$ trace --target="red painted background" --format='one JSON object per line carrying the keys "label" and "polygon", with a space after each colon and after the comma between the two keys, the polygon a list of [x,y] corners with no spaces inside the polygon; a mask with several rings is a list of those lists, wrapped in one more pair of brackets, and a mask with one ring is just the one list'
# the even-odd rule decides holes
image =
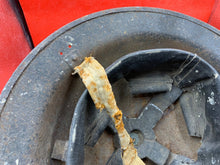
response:
{"label": "red painted background", "polygon": [[22,61],[31,50],[27,42],[20,24],[17,19],[16,16],[7,0],[0,0],[0,91],[1,91],[12,74],[21,61]]}
{"label": "red painted background", "polygon": [[[119,0],[121,1],[113,0],[75,0],[71,1],[57,0],[19,0],[24,13],[31,36],[35,46],[38,44],[49,35],[59,28],[72,21],[83,16],[99,11],[112,8],[135,6],[156,7],[175,11],[194,17],[210,24],[220,29],[220,5],[219,0],[149,0]],[[0,60],[0,92],[13,72],[26,55],[30,52],[30,50],[20,25],[13,11],[10,7],[6,0],[0,0],[0,53],[1,51]]]}

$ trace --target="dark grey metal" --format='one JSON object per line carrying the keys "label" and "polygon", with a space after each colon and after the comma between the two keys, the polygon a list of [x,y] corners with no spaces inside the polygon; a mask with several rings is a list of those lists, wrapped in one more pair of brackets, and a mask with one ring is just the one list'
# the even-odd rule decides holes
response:
{"label": "dark grey metal", "polygon": [[146,157],[156,164],[159,165],[164,165],[166,162],[168,158],[170,151],[168,149],[157,142],[155,141],[151,141],[145,140],[143,144],[138,148],[138,154],[140,158],[146,158]]}
{"label": "dark grey metal", "polygon": [[161,145],[155,141],[155,135],[153,129],[158,121],[160,120],[163,115],[163,113],[168,106],[169,106],[178,99],[182,92],[179,88],[174,87],[171,91],[164,94],[161,94],[154,96],[145,108],[138,118],[133,119],[131,118],[126,118],[124,119],[125,125],[125,127],[130,134],[135,130],[137,130],[141,132],[139,133],[143,133],[144,139],[142,143],[136,146],[138,153],[139,157],[142,158],[147,158],[157,164],[163,164],[167,161],[169,154],[170,151],[165,147]]}
{"label": "dark grey metal", "polygon": [[[172,90],[168,92],[164,93],[160,93],[154,96],[143,110],[141,114],[140,114],[138,118],[128,118],[124,117],[123,120],[125,124],[126,129],[130,132],[134,130],[141,130],[144,135],[145,138],[149,140],[151,139],[151,140],[155,139],[155,135],[154,134],[153,129],[158,121],[160,120],[163,115],[164,111],[181,96],[182,92],[182,90],[174,86],[173,86]],[[108,125],[114,133],[118,133],[117,132],[114,126],[114,123],[110,122]],[[118,137],[116,136],[115,142],[115,146],[117,147],[119,143],[118,141]]]}
{"label": "dark grey metal", "polygon": [[111,120],[109,116],[106,112],[107,111],[103,111],[99,113],[98,113],[97,117],[95,119],[87,129],[85,133],[85,145],[92,146],[94,146],[100,137],[101,135],[108,125],[110,121]]}
{"label": "dark grey metal", "polygon": [[161,118],[163,115],[163,113],[156,105],[152,104],[148,104],[138,118],[125,118],[125,128],[127,129],[128,133],[130,133],[135,130],[139,130],[140,131],[144,134],[144,138],[148,140],[155,140],[155,135],[153,129],[156,124]]}
{"label": "dark grey metal", "polygon": [[[136,146],[141,158],[147,157],[149,159],[158,164],[165,164],[168,158],[169,154],[169,150],[154,141],[155,137],[153,130],[153,128],[160,119],[162,117],[163,113],[171,104],[175,102],[182,93],[182,90],[174,86],[173,85],[173,89],[169,92],[164,93],[154,96],[143,111],[138,118],[128,118],[124,117],[125,128],[127,129],[128,133],[139,132],[143,133],[144,139],[142,143],[138,142]],[[166,67],[166,65],[170,65],[170,68],[167,68],[167,70],[161,70],[165,73],[169,71],[172,76],[176,70],[177,65],[172,65],[178,62],[184,64],[186,60],[194,60],[199,57],[192,54],[180,51],[179,54],[174,55],[175,53],[170,50],[168,57],[166,54],[168,50],[164,49],[163,51],[159,50],[145,51],[135,52],[120,59],[111,65],[107,70],[110,81],[114,82],[123,77],[132,77],[132,75],[140,75],[145,72],[150,70],[147,68],[155,68],[152,70],[160,70],[161,66]],[[219,76],[217,72],[213,70],[211,66],[201,59],[199,59],[200,66],[206,65],[205,69],[203,74],[203,68],[199,68],[204,76],[206,72],[210,75],[210,80],[205,81],[201,81],[199,77],[195,81],[199,81],[205,87],[210,87],[211,83],[207,86],[207,81],[211,81]],[[190,77],[185,79],[188,83],[187,87],[195,84],[193,80],[190,82],[187,80],[192,78]],[[147,150],[144,146],[151,145],[152,151]],[[154,61],[153,67],[150,61]],[[199,154],[200,159],[202,154]],[[119,144],[118,140],[115,141]],[[168,62],[172,60],[172,63]],[[185,67],[183,64],[183,70]],[[139,137],[135,135],[135,138]],[[143,70],[143,65],[145,67]],[[148,141],[151,140],[151,143]]]}
{"label": "dark grey metal", "polygon": [[123,165],[123,162],[121,157],[122,153],[122,150],[119,148],[116,150],[115,151],[110,158],[106,164],[107,165]]}
{"label": "dark grey metal", "polygon": [[179,68],[176,72],[173,77],[174,81],[174,84],[179,87],[182,88],[189,86],[191,86],[191,84],[195,83],[202,80],[208,79],[213,77],[213,73],[211,72],[209,72],[209,65],[208,67],[205,63],[201,62],[201,60],[195,56],[194,58],[189,58],[191,57],[186,58],[186,59],[179,67]]}
{"label": "dark grey metal", "polygon": [[[0,165],[5,163],[12,164],[19,160],[19,164],[49,164],[54,162],[50,159],[53,146],[56,139],[64,140],[68,140],[69,129],[74,109],[78,100],[84,89],[78,77],[72,77],[73,67],[81,63],[84,57],[92,55],[96,58],[106,67],[110,65],[115,60],[129,53],[141,50],[160,48],[173,48],[185,50],[196,54],[207,61],[218,71],[220,71],[219,44],[220,46],[220,31],[207,24],[187,16],[177,13],[161,9],[141,8],[121,8],[104,11],[87,16],[77,20],[67,25],[51,35],[34,49],[20,65],[6,85],[0,97],[0,114],[1,118],[0,123]],[[208,118],[207,137],[203,141],[207,143],[202,146],[201,154],[208,155],[206,159],[199,157],[199,161],[210,163],[213,156],[211,154],[218,150],[218,146],[214,144],[218,140],[219,120],[218,106],[212,112],[206,111],[206,115],[211,116]],[[208,144],[213,143],[214,149],[206,149]],[[207,90],[207,93],[206,101],[212,92]],[[206,105],[206,108],[214,108],[210,105]],[[217,156],[214,154],[214,158],[218,163]],[[67,46],[72,43],[71,49]],[[210,136],[215,137],[210,140]],[[63,53],[62,57],[59,52]]]}
{"label": "dark grey metal", "polygon": [[82,94],[81,98],[86,98],[86,100],[81,101],[80,100],[76,106],[76,111],[75,109],[74,113],[70,129],[69,138],[68,148],[66,156],[66,164],[83,164],[84,162],[84,147],[81,146],[84,144],[84,121],[86,120],[84,115],[86,110],[89,98],[88,95],[87,91],[86,91]]}
{"label": "dark grey metal", "polygon": [[180,155],[175,155],[172,162],[171,161],[170,165],[191,165],[195,163],[196,162],[184,156]]}
{"label": "dark grey metal", "polygon": [[205,102],[206,102],[204,94],[201,89],[199,90],[192,89],[192,91],[190,92],[184,93],[180,100],[181,107],[184,115],[184,119],[185,119],[188,130],[188,132],[190,136],[203,137],[204,132],[206,123],[205,112]]}
{"label": "dark grey metal", "polygon": [[150,104],[152,104],[156,106],[162,111],[164,112],[167,108],[179,98],[182,93],[182,90],[174,86],[173,86],[172,90],[169,92],[164,93],[160,94],[159,94],[155,96],[150,100]]}
{"label": "dark grey metal", "polygon": [[142,132],[138,130],[134,130],[130,132],[130,136],[133,140],[133,142],[134,146],[139,146],[143,143],[144,139],[144,136]]}
{"label": "dark grey metal", "polygon": [[150,73],[152,74],[147,74],[139,76],[136,79],[135,77],[128,80],[131,93],[134,95],[136,95],[152,93],[166,92],[171,90],[172,89],[172,85],[173,81],[169,75],[158,73]]}

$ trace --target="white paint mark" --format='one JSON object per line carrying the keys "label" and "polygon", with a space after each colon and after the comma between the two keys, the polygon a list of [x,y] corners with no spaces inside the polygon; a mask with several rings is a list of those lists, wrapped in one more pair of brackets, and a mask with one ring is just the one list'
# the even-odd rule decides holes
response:
{"label": "white paint mark", "polygon": [[209,99],[206,101],[212,105],[215,105],[216,103],[214,99],[214,92],[211,92],[211,96],[207,98]]}
{"label": "white paint mark", "polygon": [[8,165],[8,162],[4,162],[4,165]]}
{"label": "white paint mark", "polygon": [[16,162],[16,165],[20,164],[19,163],[19,159],[18,159],[14,162]]}
{"label": "white paint mark", "polygon": [[24,96],[28,94],[28,92],[23,92],[25,93],[21,93],[20,96]]}
{"label": "white paint mark", "polygon": [[4,87],[2,91],[5,91],[6,89],[6,87]]}
{"label": "white paint mark", "polygon": [[215,79],[218,78],[219,74],[217,73],[214,74]]}
{"label": "white paint mark", "polygon": [[213,156],[211,159],[211,163],[214,164],[216,163],[216,160]]}
{"label": "white paint mark", "polygon": [[[144,111],[142,111],[138,117],[139,120],[143,115]],[[148,110],[148,107],[146,105],[145,110]],[[134,119],[136,118],[132,118],[130,119]],[[125,118],[126,118],[126,117],[125,116]]]}
{"label": "white paint mark", "polygon": [[74,38],[70,36],[65,36],[64,38],[71,41],[74,41]]}
{"label": "white paint mark", "polygon": [[62,71],[61,70],[60,75],[63,75],[64,73],[64,71]]}
{"label": "white paint mark", "polygon": [[12,97],[8,99],[11,101],[14,99]]}
{"label": "white paint mark", "polygon": [[31,83],[31,80],[28,80],[28,83]]}
{"label": "white paint mark", "polygon": [[2,104],[4,104],[6,101],[5,97],[4,99],[3,97],[2,100],[0,102]]}
{"label": "white paint mark", "polygon": [[199,71],[197,70],[195,70],[195,73],[199,73]]}
{"label": "white paint mark", "polygon": [[73,142],[75,142],[76,136],[76,132],[77,124],[76,124],[73,130],[72,141]]}
{"label": "white paint mark", "polygon": [[113,68],[118,67],[121,63],[121,61],[117,61],[119,62],[113,64],[114,67],[111,68]]}
{"label": "white paint mark", "polygon": [[148,104],[151,105],[158,110],[163,114],[163,112],[160,108],[153,104]]}
{"label": "white paint mark", "polygon": [[109,72],[114,68],[118,67],[121,63],[121,61],[116,62],[118,63],[114,63],[109,67],[111,68],[113,68],[108,70]]}
{"label": "white paint mark", "polygon": [[66,42],[68,43],[68,45],[72,46],[74,44],[70,42]]}

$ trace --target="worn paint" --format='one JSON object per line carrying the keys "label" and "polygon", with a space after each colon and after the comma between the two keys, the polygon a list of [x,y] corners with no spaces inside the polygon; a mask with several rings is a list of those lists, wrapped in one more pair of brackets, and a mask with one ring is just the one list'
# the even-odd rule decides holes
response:
{"label": "worn paint", "polygon": [[19,164],[19,160],[18,158],[15,162],[16,164],[17,165]]}
{"label": "worn paint", "polygon": [[211,92],[210,98],[209,96],[207,102],[211,104],[211,105],[215,105],[216,104],[214,96],[214,92]]}
{"label": "worn paint", "polygon": [[76,133],[77,123],[74,128],[72,138],[72,142],[75,142],[76,137]]}
{"label": "worn paint", "polygon": [[3,97],[2,100],[0,102],[2,104],[4,104],[6,101],[5,97],[4,99]]}

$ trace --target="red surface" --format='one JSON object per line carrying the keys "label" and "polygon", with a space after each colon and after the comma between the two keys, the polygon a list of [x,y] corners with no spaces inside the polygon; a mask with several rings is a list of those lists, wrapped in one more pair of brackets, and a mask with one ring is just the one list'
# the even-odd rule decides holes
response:
{"label": "red surface", "polygon": [[[35,46],[52,33],[66,24],[80,17],[99,11],[112,8],[135,6],[139,6],[154,7],[172,10],[194,17],[210,24],[220,29],[220,6],[219,0],[149,0],[122,0],[118,1],[114,0],[74,0],[70,1],[58,0],[20,0],[21,7],[23,8],[24,14]],[[7,0],[0,0],[0,53],[1,51],[0,60],[0,92],[18,65],[30,51],[30,50],[20,25],[13,11],[10,7]]]}
{"label": "red surface", "polygon": [[70,1],[60,0],[20,0],[21,5],[23,9],[34,43],[36,45],[44,39],[50,34],[64,25],[76,19],[94,12],[107,9],[119,7],[134,6],[140,6],[155,7],[167,9],[183,13],[199,19],[206,22],[208,21],[214,4],[215,0],[119,0],[74,0]]}
{"label": "red surface", "polygon": [[220,1],[218,0],[216,0],[215,5],[214,6],[209,20],[208,23],[217,28],[220,29]]}
{"label": "red surface", "polygon": [[30,51],[30,49],[22,30],[20,25],[13,11],[7,1],[8,0],[1,0],[0,3],[0,54],[0,85],[0,91],[2,90],[8,80],[11,76],[14,71],[19,64]]}

